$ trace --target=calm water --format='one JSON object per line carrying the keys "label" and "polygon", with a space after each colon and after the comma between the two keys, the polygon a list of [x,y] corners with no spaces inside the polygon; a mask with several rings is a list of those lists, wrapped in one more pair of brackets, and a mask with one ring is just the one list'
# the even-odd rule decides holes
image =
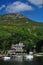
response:
{"label": "calm water", "polygon": [[20,56],[16,57],[13,57],[13,59],[6,61],[5,61],[1,59],[0,60],[0,65],[43,65],[43,57],[35,58],[31,60],[27,59],[23,57],[18,57]]}

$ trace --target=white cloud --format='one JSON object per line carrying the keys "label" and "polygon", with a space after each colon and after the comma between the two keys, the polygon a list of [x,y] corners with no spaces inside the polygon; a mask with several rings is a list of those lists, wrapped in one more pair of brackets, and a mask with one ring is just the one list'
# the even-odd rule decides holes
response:
{"label": "white cloud", "polygon": [[42,7],[43,1],[43,0],[27,0],[32,3],[33,3],[33,4],[38,6],[39,8],[41,4]]}
{"label": "white cloud", "polygon": [[23,11],[32,10],[32,7],[25,3],[24,3],[17,1],[15,2],[14,2],[6,7],[6,11],[10,13],[14,12],[12,13],[17,12]]}
{"label": "white cloud", "polygon": [[6,5],[1,5],[3,6],[0,6],[0,10],[1,10],[6,7],[4,6]]}

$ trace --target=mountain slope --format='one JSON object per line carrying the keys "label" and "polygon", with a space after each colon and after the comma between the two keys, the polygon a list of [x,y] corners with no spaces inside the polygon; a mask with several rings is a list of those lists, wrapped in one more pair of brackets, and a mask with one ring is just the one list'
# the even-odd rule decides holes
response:
{"label": "mountain slope", "polygon": [[10,24],[8,25],[12,24],[10,25],[21,24],[31,24],[31,22],[34,26],[35,23],[36,25],[39,24],[37,25],[42,25],[42,24],[34,22],[32,22],[33,21],[29,19],[22,15],[18,14],[4,14],[6,15],[1,15],[0,18],[0,25],[1,23],[4,24]]}
{"label": "mountain slope", "polygon": [[[34,44],[39,40],[43,39],[43,23],[41,23],[35,22],[29,19],[22,15],[18,14],[7,14],[5,15],[0,15],[0,43],[6,44],[7,42],[7,44],[10,43],[16,43],[20,41],[20,38],[22,38],[22,40],[24,43],[25,44],[30,44],[28,43]],[[4,46],[3,47],[4,49]]]}
{"label": "mountain slope", "polygon": [[[38,22],[35,22],[31,20],[22,15],[19,14],[5,14],[5,15],[2,15],[0,16],[0,28],[4,29],[3,28],[7,30],[8,29],[10,31],[10,28],[12,30],[14,29],[15,30],[16,27],[19,28],[18,31],[21,28],[27,29],[27,30],[30,29],[31,32],[35,32],[35,31],[38,31],[42,33],[43,32],[42,30],[43,30],[43,23],[38,23]],[[40,30],[40,31],[39,30]]]}

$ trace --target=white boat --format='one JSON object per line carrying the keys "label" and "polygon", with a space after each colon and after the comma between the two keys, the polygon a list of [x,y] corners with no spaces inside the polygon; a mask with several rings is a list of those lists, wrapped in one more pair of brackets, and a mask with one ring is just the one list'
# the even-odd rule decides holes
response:
{"label": "white boat", "polygon": [[35,57],[32,55],[27,55],[25,56],[26,60],[31,60]]}
{"label": "white boat", "polygon": [[5,56],[4,58],[3,56],[3,60],[6,60],[4,61],[9,60],[10,60],[10,57]]}

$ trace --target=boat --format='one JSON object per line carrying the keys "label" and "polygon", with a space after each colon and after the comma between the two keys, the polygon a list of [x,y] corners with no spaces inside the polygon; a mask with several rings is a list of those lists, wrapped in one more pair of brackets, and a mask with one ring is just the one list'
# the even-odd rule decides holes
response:
{"label": "boat", "polygon": [[2,58],[4,59],[2,60],[6,60],[4,61],[9,60],[12,58],[6,56]]}
{"label": "boat", "polygon": [[34,52],[29,52],[29,55],[26,55],[25,58],[31,60],[34,58],[33,53]]}
{"label": "boat", "polygon": [[30,60],[34,58],[33,55],[28,55],[27,54],[26,59],[28,59]]}

